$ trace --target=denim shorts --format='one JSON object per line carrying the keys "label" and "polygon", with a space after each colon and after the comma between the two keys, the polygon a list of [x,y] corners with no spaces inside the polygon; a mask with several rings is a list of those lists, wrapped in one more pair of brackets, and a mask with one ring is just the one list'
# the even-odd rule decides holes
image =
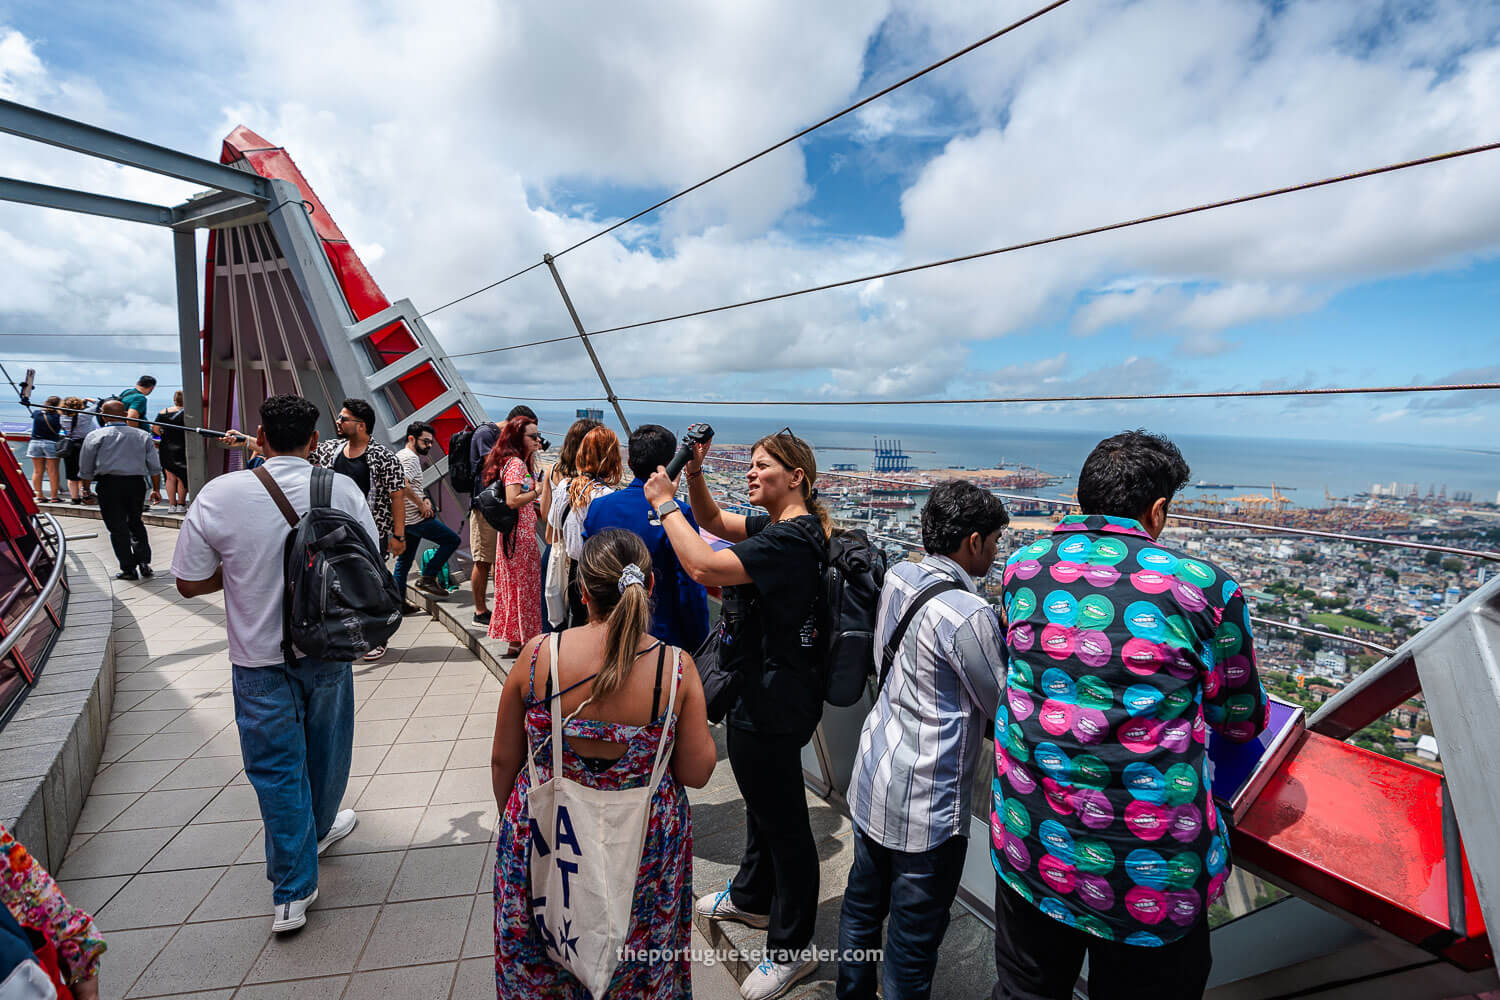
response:
{"label": "denim shorts", "polygon": [[57,441],[33,439],[28,442],[26,454],[27,458],[57,459]]}

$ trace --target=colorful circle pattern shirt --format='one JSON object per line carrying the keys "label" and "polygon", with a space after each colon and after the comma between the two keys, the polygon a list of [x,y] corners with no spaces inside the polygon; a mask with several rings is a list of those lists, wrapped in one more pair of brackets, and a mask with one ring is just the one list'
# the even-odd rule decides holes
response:
{"label": "colorful circle pattern shirt", "polygon": [[1155,947],[1175,941],[1202,921],[1231,871],[1227,829],[1211,799],[1205,743],[1209,726],[1231,740],[1252,740],[1265,725],[1266,696],[1259,680],[1245,601],[1238,584],[1218,567],[1158,544],[1136,520],[1098,515],[1071,515],[1052,534],[1011,555],[1003,576],[1010,669],[996,718],[996,762],[991,823],[992,859],[998,875],[1014,893],[1056,920],[1105,940]]}

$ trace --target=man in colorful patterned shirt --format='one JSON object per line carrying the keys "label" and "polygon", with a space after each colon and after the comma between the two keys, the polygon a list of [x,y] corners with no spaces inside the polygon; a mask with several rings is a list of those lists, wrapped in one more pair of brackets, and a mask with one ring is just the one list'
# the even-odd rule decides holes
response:
{"label": "man in colorful patterned shirt", "polygon": [[1159,1000],[1202,996],[1211,964],[1207,912],[1231,871],[1227,827],[1211,801],[1205,746],[1208,726],[1229,740],[1252,740],[1265,725],[1266,697],[1259,681],[1244,598],[1237,583],[1217,567],[1158,545],[1171,499],[1189,480],[1188,465],[1171,441],[1136,430],[1108,438],[1093,450],[1079,475],[1080,514],[1066,517],[1051,536],[1015,552],[1006,565],[1004,591],[1010,658],[1007,687],[996,716],[997,776],[993,785],[992,860],[996,870],[996,960],[999,977],[993,998],[1070,997],[1087,952],[1091,997],[1146,996]]}

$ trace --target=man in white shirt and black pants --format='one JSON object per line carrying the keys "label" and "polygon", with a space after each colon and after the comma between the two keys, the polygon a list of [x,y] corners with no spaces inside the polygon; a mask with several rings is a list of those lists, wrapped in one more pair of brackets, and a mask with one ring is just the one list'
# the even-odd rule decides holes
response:
{"label": "man in white shirt and black pants", "polygon": [[[247,777],[256,791],[265,828],[268,879],[273,883],[274,933],[301,928],[318,891],[318,854],[354,829],[357,818],[353,810],[339,810],[351,766],[354,712],[351,664],[302,656],[289,663],[283,653],[284,540],[290,530],[274,499],[251,470],[216,477],[199,491],[182,524],[172,564],[179,592],[188,598],[224,590],[236,720]],[[317,444],[318,408],[300,396],[273,396],[260,405],[259,447],[267,457],[264,465],[299,516],[309,509],[309,486],[313,469],[307,457]],[[375,546],[379,537],[367,500],[351,478],[335,475],[331,505],[356,517]]]}

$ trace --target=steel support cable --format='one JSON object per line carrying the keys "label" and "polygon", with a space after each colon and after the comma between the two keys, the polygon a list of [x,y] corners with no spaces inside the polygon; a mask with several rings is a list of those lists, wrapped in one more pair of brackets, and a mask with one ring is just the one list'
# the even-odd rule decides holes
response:
{"label": "steel support cable", "polygon": [[542,266],[544,262],[540,260],[532,264],[496,281],[419,314],[418,318],[423,319],[440,311],[487,291],[500,286],[533,270]]}
{"label": "steel support cable", "polygon": [[[1018,243],[1001,247],[818,285],[797,290],[591,331],[590,336],[620,332],[762,304],[994,256],[1220,209],[1450,160],[1500,149],[1500,141],[1485,144],[1254,193]],[[551,343],[575,338],[565,337],[540,340],[451,356],[458,357],[494,353]]]}
{"label": "steel support cable", "polygon": [[33,337],[49,339],[92,337],[129,337],[133,339],[158,338],[176,338],[180,335],[173,333],[141,333],[130,331],[99,331],[90,333],[62,332],[0,332],[0,337]]}
{"label": "steel support cable", "polygon": [[[1066,4],[1070,0],[1056,0],[1049,4],[827,117],[643,209],[553,254],[554,259],[576,250],[701,188],[855,111]],[[421,314],[422,318],[518,277],[539,266],[541,261],[497,281]]]}
{"label": "steel support cable", "polygon": [[[1125,401],[1281,397],[1500,390],[1500,382],[1356,387],[1316,387],[1312,388],[1153,393],[1069,395],[1065,396],[1019,396],[941,399],[912,399],[788,400],[782,399],[738,400],[675,399],[638,397],[617,397],[620,401],[668,405],[712,406],[821,406],[930,405]],[[551,400],[574,402],[605,402],[605,397],[570,397]]]}
{"label": "steel support cable", "polygon": [[[35,363],[46,365],[134,365],[177,362],[179,358],[154,358],[150,358],[97,360],[93,359],[34,359]],[[18,360],[13,360],[9,363],[23,364]]]}
{"label": "steel support cable", "polygon": [[819,400],[680,400],[632,397],[618,397],[621,401],[654,404],[673,404],[707,406],[743,405],[748,406],[839,406],[924,405],[1106,401],[1280,397],[1492,390],[1500,390],[1500,382],[1422,385],[1248,390],[1227,390],[1191,392],[1104,394],[1061,396],[1022,396],[971,398],[891,400],[885,399]]}
{"label": "steel support cable", "polygon": [[[1253,623],[1319,637],[1329,640],[1369,649],[1386,656],[1394,652],[1392,648],[1376,643],[1325,630],[1312,628],[1277,619],[1254,615],[1248,615],[1249,620]],[[924,551],[920,546],[910,541],[876,533],[871,533],[870,538],[899,546],[908,551]]]}
{"label": "steel support cable", "polygon": [[[1250,529],[1272,533],[1291,534],[1382,546],[1408,548],[1426,551],[1434,551],[1500,562],[1500,553],[1396,539],[1390,539],[1255,522],[1172,513],[1167,516],[1173,520]],[[1075,508],[1082,506],[1076,501],[1031,495],[992,491],[994,495],[1003,499],[1032,504],[1038,503]],[[892,485],[912,486],[912,482],[888,477],[877,477],[832,471],[819,473],[821,478],[842,479],[871,482],[880,485]],[[707,461],[748,467],[750,462],[718,456],[710,456]]]}

